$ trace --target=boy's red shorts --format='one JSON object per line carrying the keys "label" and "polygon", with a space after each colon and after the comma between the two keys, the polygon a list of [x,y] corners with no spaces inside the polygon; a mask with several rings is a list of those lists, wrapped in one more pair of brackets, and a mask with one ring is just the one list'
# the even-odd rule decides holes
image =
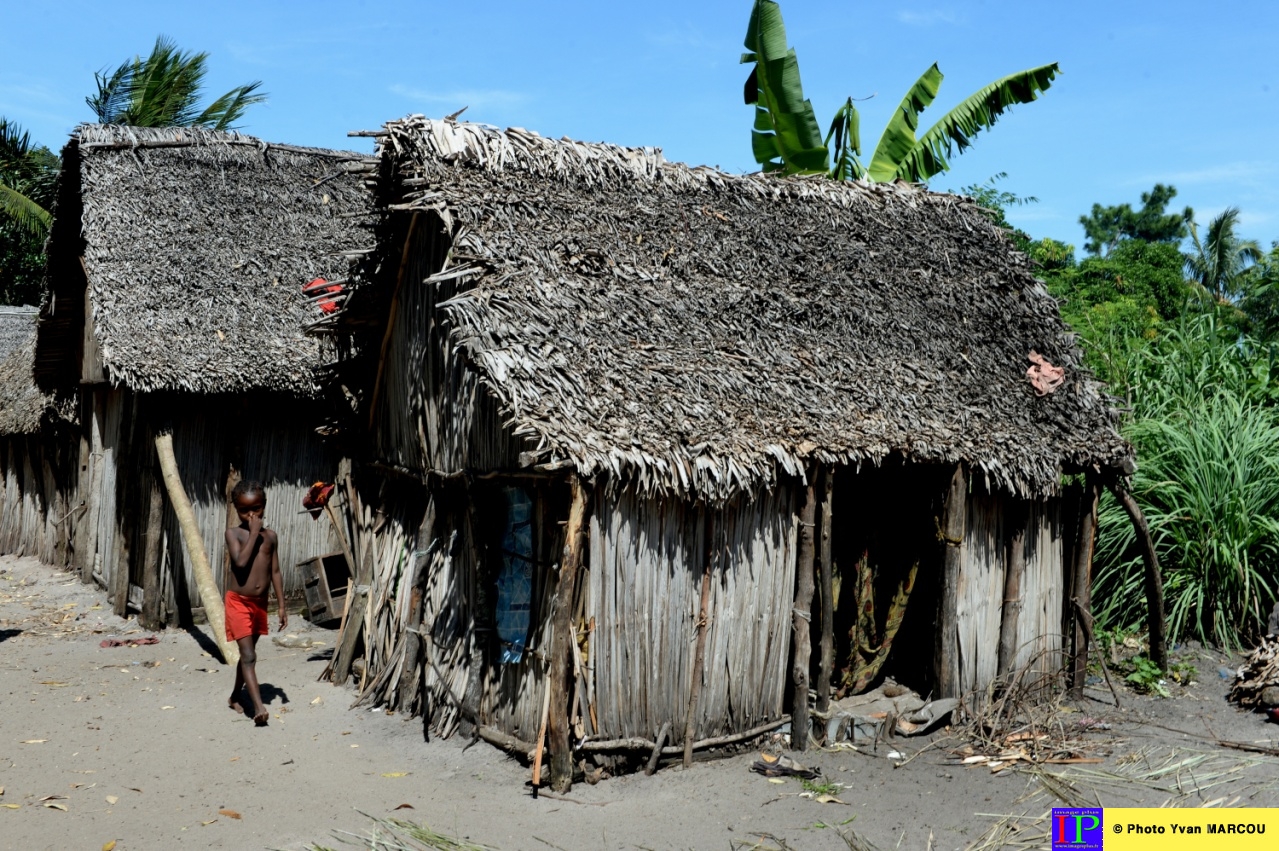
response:
{"label": "boy's red shorts", "polygon": [[236,641],[240,638],[269,634],[267,611],[267,596],[245,596],[232,591],[227,591],[225,597],[225,628],[227,641]]}

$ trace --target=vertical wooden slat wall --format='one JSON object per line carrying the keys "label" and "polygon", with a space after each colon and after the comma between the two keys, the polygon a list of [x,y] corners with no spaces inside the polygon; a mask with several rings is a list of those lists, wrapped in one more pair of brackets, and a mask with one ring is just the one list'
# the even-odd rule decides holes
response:
{"label": "vertical wooden slat wall", "polygon": [[967,526],[961,550],[961,567],[957,610],[960,658],[959,693],[983,688],[995,679],[998,671],[998,647],[1005,574],[1005,547],[1003,521],[1003,497],[973,492],[968,499]]}
{"label": "vertical wooden slat wall", "polygon": [[1025,544],[1026,572],[1023,587],[1023,605],[1018,623],[1016,666],[1021,667],[1035,663],[1032,672],[1050,676],[1061,670],[1061,615],[1064,602],[1064,534],[1060,497],[1047,499],[1029,502],[1029,519]]}

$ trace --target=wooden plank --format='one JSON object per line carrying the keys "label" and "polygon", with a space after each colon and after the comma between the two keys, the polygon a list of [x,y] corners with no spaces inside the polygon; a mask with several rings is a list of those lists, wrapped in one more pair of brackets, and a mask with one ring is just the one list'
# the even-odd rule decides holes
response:
{"label": "wooden plank", "polygon": [[944,546],[935,662],[936,670],[936,693],[939,698],[958,697],[961,686],[958,611],[958,599],[962,565],[962,547],[967,519],[968,476],[964,464],[959,464],[954,470],[945,499],[939,528]]}
{"label": "wooden plank", "polygon": [[550,702],[548,726],[551,755],[550,775],[552,790],[565,794],[571,788],[573,763],[570,745],[570,728],[568,684],[572,675],[571,642],[575,640],[573,618],[577,577],[587,550],[588,512],[591,503],[591,486],[573,474],[570,478],[571,502],[563,555],[554,604],[551,647],[549,655],[549,676]]}
{"label": "wooden plank", "polygon": [[[705,649],[709,618],[708,605],[710,597],[712,569],[716,554],[714,542],[713,509],[707,504],[703,509],[704,517],[704,552],[699,611],[697,626],[698,633],[694,658],[690,674],[691,682],[689,703],[685,721],[683,767],[688,769],[691,765],[699,704],[703,684],[705,663]],[[664,722],[654,753],[659,753],[664,733],[669,731],[669,722]],[[652,770],[656,768],[656,755],[651,761]]]}
{"label": "wooden plank", "polygon": [[821,478],[819,560],[821,616],[821,632],[816,707],[819,713],[826,713],[829,709],[831,687],[834,673],[833,594],[832,531],[832,501],[834,470],[826,467]]}
{"label": "wooden plank", "polygon": [[143,600],[139,623],[144,629],[155,630],[162,628],[161,611],[161,564],[164,514],[163,491],[157,470],[153,463],[149,466],[148,485],[148,509],[145,533],[145,542],[143,566]]}
{"label": "wooden plank", "polygon": [[[1085,490],[1084,507],[1080,522],[1080,527],[1071,603],[1084,612],[1091,612],[1091,578],[1100,485],[1090,475],[1088,485]],[[1085,683],[1088,651],[1088,634],[1083,621],[1076,612],[1074,620],[1071,689],[1071,695],[1077,699],[1082,698]]]}
{"label": "wooden plank", "polygon": [[1017,666],[1019,624],[1023,603],[1023,580],[1026,570],[1026,539],[1029,514],[1025,501],[1010,498],[1005,501],[1007,526],[1009,530],[1008,539],[1005,578],[998,655],[998,675],[1002,677],[1011,673]]}
{"label": "wooden plank", "polygon": [[816,470],[810,470],[800,517],[799,544],[796,565],[796,589],[792,612],[793,628],[792,672],[793,696],[791,749],[802,751],[807,750],[809,743],[809,676],[811,661],[811,610],[814,592],[814,525],[816,513],[816,498],[813,480]]}

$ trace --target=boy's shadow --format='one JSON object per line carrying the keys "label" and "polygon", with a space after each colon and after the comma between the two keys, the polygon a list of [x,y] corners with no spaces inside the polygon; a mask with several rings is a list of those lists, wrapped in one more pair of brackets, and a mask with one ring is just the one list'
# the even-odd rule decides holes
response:
{"label": "boy's shadow", "polygon": [[[269,683],[259,682],[259,692],[264,705],[269,707],[278,699],[281,705],[286,705],[290,703],[287,693],[282,689]],[[247,690],[242,690],[237,697],[237,705],[246,716],[252,718],[253,708]]]}

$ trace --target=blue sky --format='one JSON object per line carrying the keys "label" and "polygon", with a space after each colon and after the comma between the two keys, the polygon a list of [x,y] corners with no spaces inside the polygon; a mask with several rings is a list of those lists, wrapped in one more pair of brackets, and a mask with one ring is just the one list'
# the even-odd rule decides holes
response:
{"label": "blue sky", "polygon": [[[36,141],[58,148],[74,125],[91,117],[83,98],[94,89],[93,73],[148,50],[161,32],[186,49],[211,53],[210,94],[259,78],[271,100],[247,114],[243,130],[271,141],[370,150],[369,141],[347,139],[346,133],[415,111],[438,117],[469,105],[465,118],[590,141],[660,146],[670,159],[742,172],[755,170],[749,147],[751,112],[740,100],[747,67],[737,64],[751,2],[510,2],[466,3],[397,0],[291,3],[18,2],[7,0],[0,15],[0,114],[23,125]],[[1056,60],[1064,72],[1041,101],[1015,109],[931,185],[950,190],[1008,172],[1002,187],[1040,202],[1012,210],[1009,218],[1032,234],[1083,244],[1078,218],[1094,203],[1134,202],[1158,180],[1178,187],[1174,207],[1193,206],[1201,223],[1230,204],[1242,208],[1242,234],[1268,244],[1279,237],[1279,137],[1278,4],[1159,2],[894,2],[870,4],[783,0],[782,8],[808,94],[823,127],[846,96],[871,99],[861,104],[864,145],[872,148],[888,116],[915,79],[934,61],[946,75],[940,96],[923,118],[928,125],[966,95],[1004,74]]]}

